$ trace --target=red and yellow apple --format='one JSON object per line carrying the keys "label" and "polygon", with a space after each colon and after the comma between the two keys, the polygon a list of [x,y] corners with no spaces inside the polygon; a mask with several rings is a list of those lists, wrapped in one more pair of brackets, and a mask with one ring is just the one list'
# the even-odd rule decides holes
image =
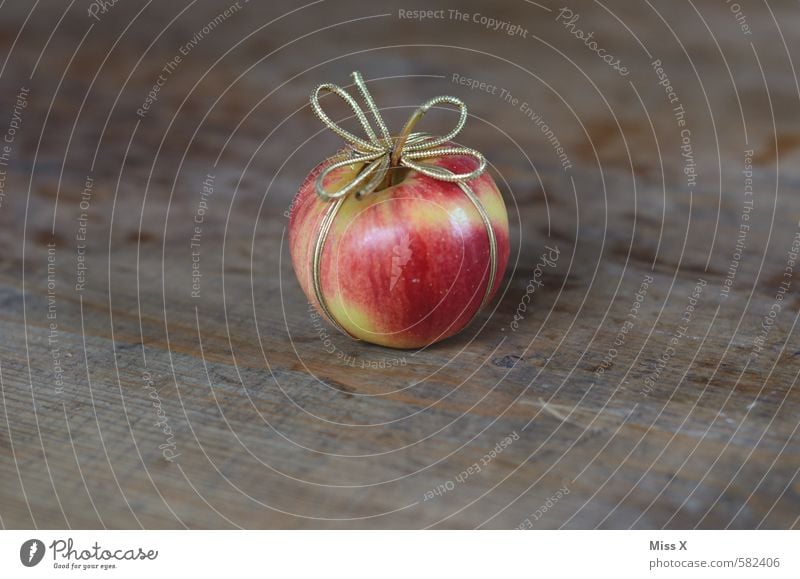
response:
{"label": "red and yellow apple", "polygon": [[[488,232],[479,212],[458,184],[435,179],[412,170],[401,170],[399,182],[359,198],[352,194],[344,200],[329,230],[319,264],[321,293],[334,320],[353,337],[369,342],[395,348],[419,348],[447,338],[462,330],[472,319],[483,302],[490,276],[490,245]],[[304,181],[293,204],[289,226],[290,251],[296,275],[308,300],[322,313],[313,285],[313,256],[321,222],[332,200],[320,199],[314,190],[317,176],[332,160],[327,160],[316,167]],[[492,177],[485,172],[468,183],[490,218],[497,244],[496,270],[491,295],[497,292],[509,257],[508,217],[502,197]],[[424,162],[461,174],[475,170],[478,160],[465,154],[428,159]],[[330,172],[323,183],[326,190],[335,191],[354,178],[360,166],[346,166]]]}

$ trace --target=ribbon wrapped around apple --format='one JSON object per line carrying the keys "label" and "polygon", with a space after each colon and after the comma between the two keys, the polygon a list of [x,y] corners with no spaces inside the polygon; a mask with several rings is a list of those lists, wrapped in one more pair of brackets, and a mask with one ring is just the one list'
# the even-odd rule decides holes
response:
{"label": "ribbon wrapped around apple", "polygon": [[[509,256],[508,216],[504,202],[480,152],[454,144],[452,140],[466,122],[468,112],[463,102],[453,96],[434,97],[416,109],[397,138],[391,136],[360,74],[353,72],[354,81],[377,127],[377,132],[356,100],[337,84],[321,84],[311,93],[311,106],[318,118],[348,143],[341,153],[320,163],[305,179],[292,205],[289,226],[290,251],[297,278],[310,303],[334,326],[355,339],[395,348],[421,348],[452,336],[463,329],[493,297],[501,282]],[[460,113],[458,124],[446,135],[437,137],[411,130],[430,108],[443,104],[455,106]],[[348,132],[331,120],[319,104],[322,93],[333,93],[346,101],[363,127],[366,139]]]}

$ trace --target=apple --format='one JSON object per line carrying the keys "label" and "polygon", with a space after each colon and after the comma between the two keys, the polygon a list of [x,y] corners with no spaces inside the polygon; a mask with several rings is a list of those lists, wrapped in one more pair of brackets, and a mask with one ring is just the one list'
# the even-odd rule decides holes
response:
{"label": "apple", "polygon": [[[482,306],[490,276],[490,242],[486,226],[479,212],[458,184],[436,179],[410,169],[392,169],[399,171],[395,183],[359,198],[355,194],[345,198],[329,230],[320,259],[320,289],[328,310],[339,326],[354,338],[392,348],[420,348],[452,336],[464,328]],[[333,160],[325,160],[306,177],[293,203],[289,225],[290,252],[298,280],[309,301],[322,313],[313,284],[313,257],[322,219],[333,201],[320,199],[315,190],[316,177]],[[494,295],[500,285],[509,257],[508,216],[501,194],[489,173],[485,172],[467,183],[488,213],[496,240],[496,269],[490,297]],[[468,155],[447,155],[424,161],[460,174],[472,172],[479,161]],[[325,189],[334,191],[354,178],[362,166],[350,165],[329,172],[323,184]]]}

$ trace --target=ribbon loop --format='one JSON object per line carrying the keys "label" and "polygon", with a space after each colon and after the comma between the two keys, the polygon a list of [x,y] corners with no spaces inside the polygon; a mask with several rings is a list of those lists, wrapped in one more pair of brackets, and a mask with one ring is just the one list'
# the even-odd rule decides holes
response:
{"label": "ribbon loop", "polygon": [[[385,176],[389,162],[382,159],[377,163],[370,162],[385,156],[382,151],[369,156],[355,157],[348,157],[327,166],[318,176],[315,186],[315,190],[318,196],[325,200],[331,200],[343,197],[354,191],[359,197],[372,186],[372,191]],[[344,166],[350,166],[357,163],[368,163],[353,180],[335,192],[329,192],[323,187],[324,180],[330,173]],[[364,187],[359,187],[372,173],[377,176],[373,179],[368,181]]]}
{"label": "ribbon loop", "polygon": [[356,70],[352,75],[354,82],[357,86],[363,98],[374,117],[382,134],[385,143],[387,143],[391,140],[391,136],[387,127],[379,112],[377,106],[367,88],[360,73]]}
{"label": "ribbon loop", "polygon": [[[315,114],[323,123],[350,144],[366,150],[376,152],[383,150],[378,144],[378,140],[366,116],[361,108],[352,96],[339,86],[334,84],[326,83],[315,88],[311,98],[311,104]],[[353,111],[370,139],[370,142],[365,141],[341,127],[328,117],[322,108],[319,102],[320,93],[324,91],[337,95],[345,101]]]}
{"label": "ribbon loop", "polygon": [[451,96],[442,95],[431,99],[422,104],[418,110],[419,117],[426,113],[433,107],[439,104],[444,103],[452,104],[458,109],[460,114],[459,119],[455,127],[448,133],[442,137],[438,137],[417,145],[407,145],[406,150],[410,152],[414,151],[431,149],[450,141],[462,130],[466,123],[468,114],[466,104],[461,100]]}
{"label": "ribbon loop", "polygon": [[[472,149],[457,147],[448,147],[444,148],[419,151],[412,151],[405,154],[401,161],[402,166],[415,170],[430,177],[451,182],[465,182],[476,178],[484,172],[486,167],[486,158],[480,153]],[[429,164],[416,163],[417,160],[434,157],[449,156],[453,155],[464,156],[469,156],[473,158],[477,161],[478,165],[475,170],[465,173],[454,173],[444,168]]]}

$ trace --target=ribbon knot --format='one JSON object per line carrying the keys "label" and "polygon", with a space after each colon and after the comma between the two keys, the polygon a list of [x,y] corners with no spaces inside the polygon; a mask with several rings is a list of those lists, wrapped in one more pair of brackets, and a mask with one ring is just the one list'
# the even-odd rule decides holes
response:
{"label": "ribbon knot", "polygon": [[[319,85],[312,93],[310,99],[313,111],[321,122],[346,141],[348,146],[341,159],[327,166],[317,177],[315,189],[318,196],[325,200],[337,199],[353,193],[358,197],[370,194],[379,188],[387,179],[388,172],[398,167],[411,169],[435,179],[451,182],[464,183],[481,175],[487,166],[483,155],[475,150],[463,147],[443,146],[454,138],[465,125],[467,118],[467,108],[464,102],[453,96],[440,96],[432,98],[418,107],[406,123],[399,137],[395,139],[391,135],[359,72],[353,72],[352,77],[378,128],[380,136],[376,133],[365,112],[352,96],[338,85],[329,83]],[[437,137],[421,132],[412,133],[411,129],[430,108],[440,104],[451,104],[459,110],[460,115],[456,126],[444,136]],[[367,138],[362,138],[342,128],[323,111],[319,99],[322,93],[333,93],[343,99],[351,108],[363,128]],[[477,160],[478,167],[469,173],[454,173],[445,168],[420,162],[437,157],[455,155],[470,156]],[[336,191],[327,191],[324,186],[324,180],[332,172],[342,167],[357,164],[364,164],[354,179]]]}

